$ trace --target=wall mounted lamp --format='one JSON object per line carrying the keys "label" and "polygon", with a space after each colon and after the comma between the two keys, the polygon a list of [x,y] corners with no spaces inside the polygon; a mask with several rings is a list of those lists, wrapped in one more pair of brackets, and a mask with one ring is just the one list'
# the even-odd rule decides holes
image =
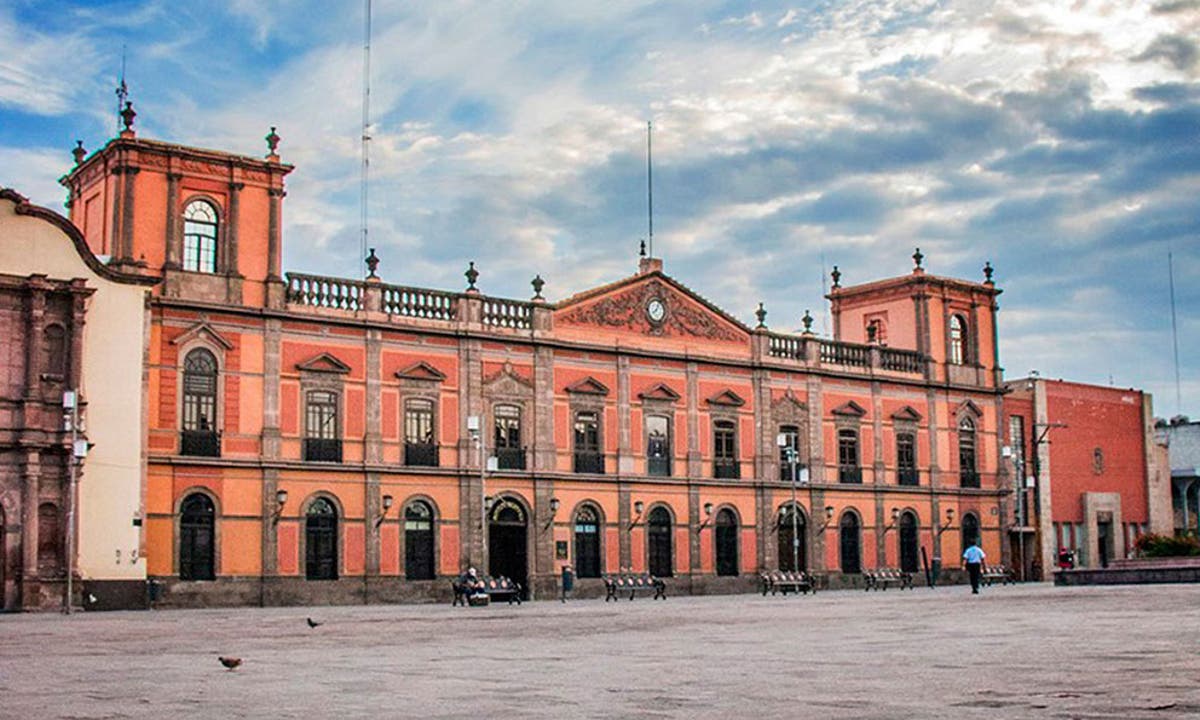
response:
{"label": "wall mounted lamp", "polygon": [[712,520],[714,505],[710,502],[704,504],[703,509],[705,515],[705,519],[697,529],[699,531],[705,528]]}
{"label": "wall mounted lamp", "polygon": [[832,506],[827,505],[825,508],[825,518],[822,524],[818,530],[818,532],[824,532],[830,525],[836,509]]}
{"label": "wall mounted lamp", "polygon": [[951,528],[954,518],[955,512],[954,508],[947,508],[946,513],[946,524],[943,526],[939,526],[937,530],[937,535],[939,538],[947,530]]}
{"label": "wall mounted lamp", "polygon": [[277,525],[280,519],[283,509],[286,504],[288,497],[288,491],[285,489],[279,489],[276,493],[276,508],[272,516],[272,524]]}
{"label": "wall mounted lamp", "polygon": [[394,500],[391,495],[386,494],[382,496],[382,509],[375,521],[374,526],[377,530],[379,528],[384,520],[393,504]]}
{"label": "wall mounted lamp", "polygon": [[645,507],[644,502],[640,500],[636,501],[635,502],[633,507],[635,515],[629,526],[630,530],[639,524],[643,515]]}
{"label": "wall mounted lamp", "polygon": [[549,506],[550,514],[545,527],[548,528],[552,525],[555,517],[560,506],[560,501],[555,497],[551,497],[549,501]]}
{"label": "wall mounted lamp", "polygon": [[891,523],[884,527],[883,534],[886,534],[890,530],[894,529],[897,525],[900,514],[899,508],[893,508],[891,514]]}

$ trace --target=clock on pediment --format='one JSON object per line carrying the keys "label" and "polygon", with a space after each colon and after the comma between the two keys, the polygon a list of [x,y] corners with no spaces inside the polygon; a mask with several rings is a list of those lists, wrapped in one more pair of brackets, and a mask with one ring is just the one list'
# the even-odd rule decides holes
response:
{"label": "clock on pediment", "polygon": [[662,297],[656,295],[650,298],[645,305],[645,310],[647,318],[652,325],[656,327],[661,326],[665,320],[667,311],[666,304]]}

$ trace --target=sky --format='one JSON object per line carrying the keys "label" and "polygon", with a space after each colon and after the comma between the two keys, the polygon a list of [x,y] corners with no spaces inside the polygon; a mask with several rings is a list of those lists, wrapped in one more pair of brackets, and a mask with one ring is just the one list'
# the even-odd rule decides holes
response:
{"label": "sky", "polygon": [[[1029,374],[1153,392],[1156,416],[1200,413],[1200,0],[1099,1],[985,0],[799,0],[761,3],[712,1],[414,2],[374,0],[372,16],[369,236],[385,282],[461,291],[468,261],[475,261],[483,293],[528,299],[534,274],[543,276],[550,301],[635,273],[639,241],[647,237],[646,122],[653,121],[654,250],[669,274],[750,325],[760,301],[773,331],[794,331],[807,308],[826,329],[828,272],[837,264],[845,286],[910,272],[917,246],[930,273],[980,281],[990,260],[1000,289],[1001,362],[1011,379]],[[0,183],[61,212],[64,195],[56,180],[69,169],[76,139],[92,152],[114,135],[122,47],[139,136],[262,157],[269,127],[277,126],[283,160],[295,165],[284,206],[285,270],[360,277],[360,187],[364,12],[358,1],[279,0],[70,2],[9,0],[0,4]],[[1174,280],[1180,383],[1177,401],[1169,283]]]}

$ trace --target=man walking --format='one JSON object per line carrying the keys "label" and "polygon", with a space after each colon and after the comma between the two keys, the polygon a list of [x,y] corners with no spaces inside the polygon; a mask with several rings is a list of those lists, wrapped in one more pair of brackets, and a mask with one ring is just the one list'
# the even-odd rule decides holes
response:
{"label": "man walking", "polygon": [[980,546],[980,542],[977,538],[973,545],[964,550],[963,557],[969,576],[973,594],[978,594],[983,566],[986,556]]}

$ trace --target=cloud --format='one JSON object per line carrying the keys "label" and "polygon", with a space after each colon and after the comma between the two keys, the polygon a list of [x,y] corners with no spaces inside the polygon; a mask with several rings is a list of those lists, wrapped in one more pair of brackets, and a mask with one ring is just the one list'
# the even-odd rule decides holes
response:
{"label": "cloud", "polygon": [[1197,44],[1193,39],[1179,35],[1164,35],[1157,38],[1141,53],[1133,57],[1134,61],[1141,62],[1158,59],[1165,59],[1178,70],[1190,70],[1196,67],[1198,56]]}
{"label": "cloud", "polygon": [[[90,41],[80,33],[43,33],[17,22],[11,13],[0,10],[0,107],[7,106],[23,112],[46,116],[67,113],[79,99],[80,82],[88,78],[88,69],[96,66],[97,54]],[[65,58],[69,58],[74,73],[63,72]]]}

